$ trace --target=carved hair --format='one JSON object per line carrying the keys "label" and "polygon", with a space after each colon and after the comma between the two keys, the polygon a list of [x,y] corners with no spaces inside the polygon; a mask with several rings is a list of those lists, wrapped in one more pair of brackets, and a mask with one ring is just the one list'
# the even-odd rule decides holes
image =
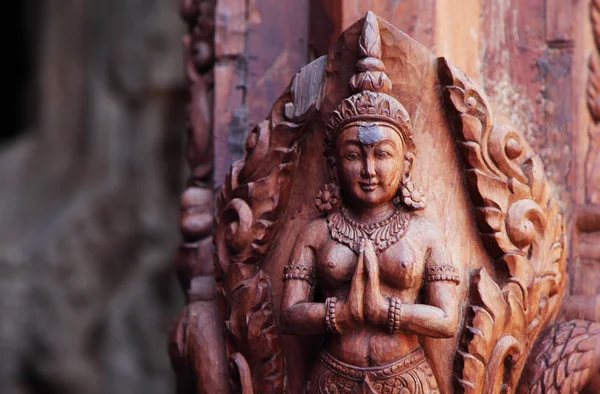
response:
{"label": "carved hair", "polygon": [[332,151],[339,133],[349,126],[366,122],[383,122],[391,127],[400,135],[408,150],[413,151],[415,146],[412,134],[412,127],[408,113],[402,104],[395,98],[388,94],[392,88],[392,82],[385,73],[385,66],[381,59],[382,49],[378,23],[375,15],[370,11],[366,17],[359,43],[360,59],[357,63],[357,73],[351,78],[350,85],[351,89],[355,94],[345,99],[331,115],[327,128],[325,140],[326,156],[331,156]]}

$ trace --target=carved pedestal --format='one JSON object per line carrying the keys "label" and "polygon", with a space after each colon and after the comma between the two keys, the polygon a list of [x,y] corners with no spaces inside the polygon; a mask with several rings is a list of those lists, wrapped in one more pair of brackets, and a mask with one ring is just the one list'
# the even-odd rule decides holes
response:
{"label": "carved pedestal", "polygon": [[[191,162],[199,183],[193,183],[184,196],[184,226],[187,243],[180,258],[184,281],[191,280],[190,302],[173,328],[171,353],[181,392],[304,393],[573,393],[596,388],[600,325],[586,320],[561,321],[559,317],[566,282],[567,250],[565,222],[539,157],[524,138],[523,131],[496,121],[483,90],[447,59],[439,57],[371,12],[344,32],[328,54],[303,67],[273,106],[270,115],[247,135],[244,158],[233,164],[216,198],[213,239],[216,297],[211,298],[211,270],[202,268],[209,246],[202,238],[209,219],[202,226],[186,220],[193,207],[210,206],[210,193],[203,191],[203,159],[204,139],[191,139]],[[202,105],[198,95],[205,77],[192,73],[194,105]],[[204,120],[192,117],[192,125],[199,130]]]}

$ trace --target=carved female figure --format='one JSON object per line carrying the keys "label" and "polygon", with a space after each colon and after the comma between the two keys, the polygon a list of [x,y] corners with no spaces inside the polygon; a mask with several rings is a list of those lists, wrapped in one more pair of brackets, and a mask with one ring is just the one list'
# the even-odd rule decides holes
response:
{"label": "carved female figure", "polygon": [[[452,262],[443,234],[429,221],[413,212],[426,207],[422,191],[411,182],[410,173],[415,156],[415,147],[409,115],[400,102],[390,95],[391,84],[381,60],[381,42],[375,16],[369,13],[360,40],[361,58],[350,84],[355,94],[343,101],[331,117],[326,136],[326,157],[335,186],[329,185],[318,196],[317,205],[328,214],[309,223],[296,240],[289,265],[285,267],[282,318],[286,332],[298,335],[325,333],[323,348],[306,385],[306,393],[439,393],[438,385],[418,340],[419,336],[454,337],[458,322],[457,288],[459,273]],[[317,286],[325,302],[314,299]]]}

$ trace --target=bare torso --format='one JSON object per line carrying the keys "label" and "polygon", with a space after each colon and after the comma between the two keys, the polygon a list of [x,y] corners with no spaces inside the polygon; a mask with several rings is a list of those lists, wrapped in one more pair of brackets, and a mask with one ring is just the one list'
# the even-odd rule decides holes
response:
{"label": "bare torso", "polygon": [[[426,259],[429,247],[423,238],[419,237],[427,223],[424,219],[416,217],[411,220],[407,231],[401,239],[377,256],[380,270],[382,293],[386,296],[399,298],[403,304],[415,304],[418,300],[422,286]],[[419,346],[416,335],[408,333],[389,334],[384,327],[364,323],[364,325],[344,331],[341,335],[327,335],[325,349],[332,355],[342,361],[359,366],[374,366],[389,363],[408,354]],[[323,297],[347,298],[352,278],[359,257],[347,246],[337,242],[330,236],[325,219],[317,219],[310,228],[318,233],[314,239],[323,240],[315,245],[316,259],[317,280]]]}

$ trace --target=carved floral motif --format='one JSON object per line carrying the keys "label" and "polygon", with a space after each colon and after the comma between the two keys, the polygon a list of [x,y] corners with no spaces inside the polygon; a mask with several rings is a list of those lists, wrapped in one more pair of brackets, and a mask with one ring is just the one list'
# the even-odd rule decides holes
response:
{"label": "carved floral motif", "polygon": [[335,209],[339,205],[340,201],[340,194],[339,187],[333,183],[324,185],[324,188],[317,193],[315,204],[318,210],[322,212],[329,212]]}
{"label": "carved floral motif", "polygon": [[599,185],[600,175],[600,130],[598,126],[600,119],[600,12],[600,0],[593,0],[590,4],[590,13],[594,39],[596,46],[595,50],[590,56],[588,64],[588,77],[586,94],[588,107],[593,123],[588,126],[588,131],[589,143],[585,166],[586,186],[586,203],[597,203],[600,195]]}

